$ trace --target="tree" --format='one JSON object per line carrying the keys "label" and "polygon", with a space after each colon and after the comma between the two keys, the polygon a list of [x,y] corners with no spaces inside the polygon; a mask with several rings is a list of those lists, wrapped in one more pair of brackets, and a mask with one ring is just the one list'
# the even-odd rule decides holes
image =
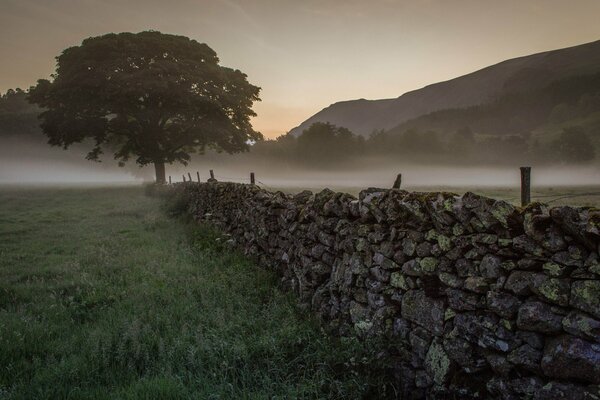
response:
{"label": "tree", "polygon": [[93,139],[93,148],[86,157],[96,161],[105,149],[112,150],[121,167],[134,155],[138,165],[154,164],[157,183],[165,183],[165,163],[182,162],[185,166],[194,152],[203,153],[206,148],[232,153],[248,150],[249,142],[262,139],[262,135],[254,131],[249,118],[256,115],[252,110],[253,102],[259,101],[259,88],[250,84],[241,71],[221,66],[216,53],[207,45],[185,37],[148,31],[139,33],[109,34],[84,40],[81,45],[64,50],[57,58],[57,67],[52,81],[41,79],[30,91],[29,100],[45,109],[40,116],[42,129],[49,138],[49,144],[65,148],[88,139]]}
{"label": "tree", "polygon": [[350,130],[344,127],[339,127],[328,122],[315,122],[305,129],[297,139],[297,143],[298,155],[304,160],[314,164],[330,164],[344,160],[348,160],[357,154],[363,148],[359,147],[365,143],[360,141],[357,136],[353,134]]}
{"label": "tree", "polygon": [[558,159],[564,162],[569,162],[576,163],[589,161],[594,159],[595,155],[595,151],[594,146],[586,132],[580,126],[573,126],[564,128],[559,137],[551,143],[555,154]]}

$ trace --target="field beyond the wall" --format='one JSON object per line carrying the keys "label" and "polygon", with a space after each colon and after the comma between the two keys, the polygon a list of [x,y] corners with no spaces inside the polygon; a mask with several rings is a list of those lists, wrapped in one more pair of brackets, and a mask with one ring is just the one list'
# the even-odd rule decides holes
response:
{"label": "field beyond the wall", "polygon": [[135,399],[139,398],[184,399],[350,398],[394,395],[388,390],[386,394],[378,379],[384,379],[382,372],[375,367],[368,343],[359,343],[352,339],[336,339],[325,334],[314,320],[298,309],[296,299],[278,289],[276,277],[225,246],[224,240],[208,228],[184,223],[167,215],[158,199],[146,197],[141,187],[100,188],[28,188],[0,187],[0,399]]}

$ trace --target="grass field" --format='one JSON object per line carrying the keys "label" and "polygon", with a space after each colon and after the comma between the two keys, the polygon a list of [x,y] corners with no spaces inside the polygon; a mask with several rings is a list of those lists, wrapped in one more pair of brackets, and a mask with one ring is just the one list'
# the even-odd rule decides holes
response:
{"label": "grass field", "polygon": [[146,197],[141,187],[38,189],[0,187],[0,399],[230,399],[357,398],[381,395],[383,374],[373,365],[370,344],[348,339],[334,339],[321,331],[317,323],[299,310],[293,297],[278,290],[276,277],[219,243],[217,234],[205,227],[189,225],[166,215],[157,199]]}
{"label": "grass field", "polygon": [[[546,203],[551,207],[556,206],[565,205],[600,208],[600,185],[576,186],[536,187],[532,189],[531,196],[531,200]],[[463,194],[469,191],[485,196],[506,201],[516,205],[520,205],[520,189],[512,187],[500,186],[403,186],[403,189],[410,191],[441,192],[451,192],[459,194]],[[305,189],[315,192],[321,191],[323,187],[289,188],[291,187],[266,187],[270,190],[281,190],[287,193],[294,193]],[[331,190],[342,191],[357,196],[364,187],[341,186],[339,187],[331,186]]]}

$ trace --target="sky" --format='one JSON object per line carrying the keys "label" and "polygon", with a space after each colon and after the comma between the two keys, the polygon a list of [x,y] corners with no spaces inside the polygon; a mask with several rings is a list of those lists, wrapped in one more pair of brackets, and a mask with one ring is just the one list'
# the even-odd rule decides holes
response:
{"label": "sky", "polygon": [[258,115],[253,121],[254,127],[270,139],[283,134],[326,106],[338,101],[362,98],[371,99],[392,98],[429,84],[453,78],[510,58],[600,40],[600,0],[594,0],[314,0],[16,0],[0,0],[0,93],[15,87],[27,88],[54,71],[56,56],[67,47],[79,45],[84,38],[111,32],[154,30],[187,36],[207,44],[217,52],[223,65],[239,69],[246,73],[250,82],[262,88],[259,102],[254,108]]}

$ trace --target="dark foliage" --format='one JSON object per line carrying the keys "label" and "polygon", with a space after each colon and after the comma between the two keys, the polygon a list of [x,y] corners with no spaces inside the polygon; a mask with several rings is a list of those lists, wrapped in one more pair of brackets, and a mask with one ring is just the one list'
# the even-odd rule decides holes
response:
{"label": "dark foliage", "polygon": [[239,71],[221,66],[215,52],[207,45],[184,37],[149,31],[135,34],[131,33],[109,34],[84,40],[81,45],[66,49],[57,59],[57,69],[52,81],[42,80],[30,91],[29,100],[45,108],[41,115],[43,132],[50,138],[49,144],[66,148],[87,138],[94,139],[95,146],[86,157],[96,160],[107,147],[114,149],[114,156],[121,164],[133,157],[139,165],[155,164],[158,182],[164,182],[164,164],[176,162],[188,163],[191,153],[202,152],[208,148],[233,153],[248,150],[248,140],[258,140],[263,137],[252,129],[249,118],[255,115],[251,108],[258,99],[259,88],[248,83],[246,75]]}

